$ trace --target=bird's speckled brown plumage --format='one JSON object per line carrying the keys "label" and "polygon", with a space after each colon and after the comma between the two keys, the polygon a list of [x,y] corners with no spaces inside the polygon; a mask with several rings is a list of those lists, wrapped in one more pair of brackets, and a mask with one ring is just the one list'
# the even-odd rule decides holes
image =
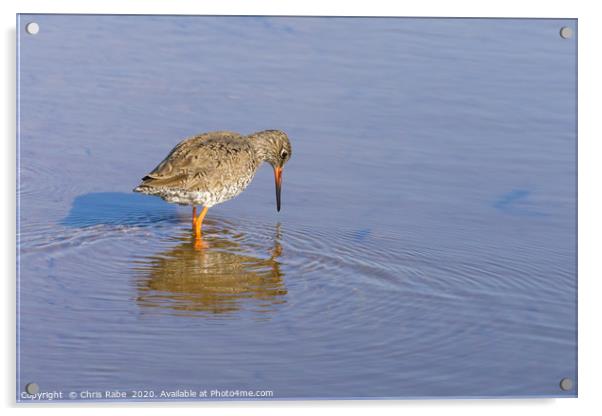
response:
{"label": "bird's speckled brown plumage", "polygon": [[207,208],[235,197],[248,186],[262,162],[268,162],[275,168],[281,168],[291,156],[291,146],[288,138],[284,132],[277,130],[268,130],[245,136],[234,132],[224,131],[209,132],[186,139],[174,147],[168,155],[154,170],[144,177],[134,191],[158,196],[169,202],[187,205],[202,205]]}

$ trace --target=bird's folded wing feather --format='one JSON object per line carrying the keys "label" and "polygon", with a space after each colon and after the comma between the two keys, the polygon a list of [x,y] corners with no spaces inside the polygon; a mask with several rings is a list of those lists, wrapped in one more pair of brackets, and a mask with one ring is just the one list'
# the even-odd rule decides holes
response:
{"label": "bird's folded wing feather", "polygon": [[222,144],[224,140],[233,139],[241,137],[238,133],[228,132],[212,132],[186,139],[175,146],[164,160],[152,171],[143,178],[141,185],[155,187],[182,188],[192,190],[202,190],[205,179],[211,175],[221,163]]}

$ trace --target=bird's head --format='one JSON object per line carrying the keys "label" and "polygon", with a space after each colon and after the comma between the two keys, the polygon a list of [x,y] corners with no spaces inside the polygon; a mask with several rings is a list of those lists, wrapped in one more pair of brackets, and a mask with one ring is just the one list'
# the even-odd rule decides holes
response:
{"label": "bird's head", "polygon": [[283,131],[277,130],[265,130],[248,136],[252,141],[260,159],[268,163],[273,167],[275,180],[277,210],[280,211],[281,199],[282,172],[284,166],[291,157],[292,153],[291,145],[287,135]]}

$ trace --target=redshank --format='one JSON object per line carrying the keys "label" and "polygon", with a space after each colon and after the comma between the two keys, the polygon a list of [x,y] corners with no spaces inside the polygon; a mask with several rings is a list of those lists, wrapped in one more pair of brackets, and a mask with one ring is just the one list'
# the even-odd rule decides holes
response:
{"label": "redshank", "polygon": [[[209,132],[186,139],[175,146],[161,163],[151,172],[142,178],[142,182],[133,191],[159,196],[168,202],[193,206],[192,222],[195,239],[200,241],[202,224],[208,208],[231,199],[238,195],[248,186],[262,162],[268,162],[273,168],[275,180],[277,210],[280,211],[282,173],[283,167],[290,158],[292,153],[290,141],[284,132],[277,130],[267,130],[244,136],[234,132],[224,131]],[[204,206],[198,217],[196,205]]]}

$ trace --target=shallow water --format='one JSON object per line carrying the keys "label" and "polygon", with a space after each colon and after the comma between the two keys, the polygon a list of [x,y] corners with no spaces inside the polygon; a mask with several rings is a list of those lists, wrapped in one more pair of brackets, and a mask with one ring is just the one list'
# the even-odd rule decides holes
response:
{"label": "shallow water", "polygon": [[[20,28],[33,19],[41,24],[38,36],[20,34],[19,171],[18,392],[29,382],[39,383],[41,391],[79,391],[188,389],[273,390],[274,398],[473,396],[574,396],[557,388],[561,377],[576,379],[576,41],[560,39],[558,29],[572,20],[517,20],[70,16],[21,16]],[[206,249],[196,250],[190,236],[190,210],[130,191],[180,139],[204,131],[226,129],[247,133],[268,128],[280,128],[291,136],[294,157],[284,170],[283,211],[276,213],[271,168],[263,167],[247,190],[236,199],[210,209],[204,227]]]}

